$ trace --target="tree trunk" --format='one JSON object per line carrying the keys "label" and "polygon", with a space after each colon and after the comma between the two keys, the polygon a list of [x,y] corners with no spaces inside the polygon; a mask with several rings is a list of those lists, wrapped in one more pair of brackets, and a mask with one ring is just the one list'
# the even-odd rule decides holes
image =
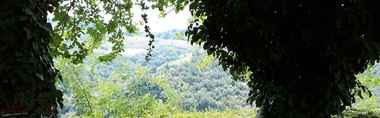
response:
{"label": "tree trunk", "polygon": [[62,102],[62,92],[56,89],[55,84],[57,72],[53,65],[52,57],[49,54],[49,43],[51,39],[50,33],[51,29],[51,25],[47,23],[47,11],[53,7],[53,0],[1,0],[0,5],[0,71],[0,117],[55,117],[57,112],[57,108]]}

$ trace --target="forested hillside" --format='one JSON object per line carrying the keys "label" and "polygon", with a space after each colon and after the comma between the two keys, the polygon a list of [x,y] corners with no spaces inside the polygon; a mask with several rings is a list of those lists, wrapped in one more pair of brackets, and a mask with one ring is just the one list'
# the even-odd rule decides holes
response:
{"label": "forested hillside", "polygon": [[[212,56],[208,56],[205,51],[196,46],[191,46],[186,40],[175,40],[179,33],[173,33],[173,31],[169,31],[160,34],[167,37],[161,38],[155,42],[156,47],[153,53],[152,59],[148,61],[144,60],[147,52],[146,48],[148,41],[138,36],[126,41],[125,46],[126,51],[109,62],[101,62],[98,58],[100,54],[105,53],[110,48],[106,44],[96,50],[96,53],[87,57],[83,64],[73,64],[68,60],[61,58],[55,58],[56,65],[61,71],[63,80],[57,84],[64,92],[64,106],[59,115],[64,118],[69,117],[159,117],[176,117],[180,118],[189,117],[197,117],[201,118],[208,117],[213,117],[217,118],[221,117],[228,118],[234,117],[247,118],[254,117],[256,113],[254,105],[250,105],[246,102],[249,89],[244,81],[237,81],[233,80],[231,75],[219,65],[217,61]],[[378,74],[378,66],[374,66],[362,74],[358,75],[359,79],[373,91],[374,96],[370,97],[364,94],[366,99],[360,100],[352,108],[345,111],[344,115],[350,117],[365,115],[375,116],[379,115],[379,89],[380,81]]]}
{"label": "forested hillside", "polygon": [[[173,115],[174,112],[200,112],[211,111],[240,110],[253,107],[246,102],[248,95],[248,87],[244,82],[234,81],[229,73],[223,69],[213,57],[208,55],[197,46],[191,46],[187,41],[174,39],[175,35],[171,35],[170,39],[160,39],[155,42],[156,47],[153,53],[152,60],[145,61],[147,40],[141,39],[135,39],[127,40],[125,53],[120,55],[110,62],[100,62],[97,58],[97,53],[86,58],[84,63],[76,65],[71,63],[67,60],[60,58],[56,59],[56,65],[62,71],[63,82],[58,85],[64,90],[65,105],[61,112],[62,117],[86,116],[91,117],[95,117],[108,116],[113,117],[136,116],[148,116]],[[96,52],[101,53],[107,50],[107,44]],[[247,114],[251,114],[255,112],[247,109]],[[231,111],[231,114],[242,114],[240,113]]]}

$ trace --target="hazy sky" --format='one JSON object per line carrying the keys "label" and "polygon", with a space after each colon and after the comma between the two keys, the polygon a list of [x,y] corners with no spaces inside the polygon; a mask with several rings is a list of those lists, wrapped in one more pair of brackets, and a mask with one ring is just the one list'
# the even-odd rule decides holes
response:
{"label": "hazy sky", "polygon": [[[149,10],[146,12],[148,15],[148,23],[150,27],[152,32],[162,32],[174,29],[187,29],[187,27],[191,18],[191,15],[188,9],[188,7],[187,6],[184,10],[177,13],[173,10],[168,14],[164,17],[160,17],[160,13],[156,10]],[[141,15],[141,11],[139,10],[138,10],[134,13],[135,15],[136,20],[142,21]],[[139,28],[142,30],[143,30],[143,28]]]}

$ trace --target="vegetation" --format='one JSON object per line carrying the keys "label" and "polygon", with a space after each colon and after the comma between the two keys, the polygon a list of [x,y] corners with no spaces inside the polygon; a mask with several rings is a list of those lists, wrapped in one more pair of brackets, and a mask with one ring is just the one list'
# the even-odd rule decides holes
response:
{"label": "vegetation", "polygon": [[354,107],[349,108],[343,112],[343,116],[345,117],[358,118],[362,117],[369,118],[376,118],[380,117],[380,76],[374,75],[374,67],[369,67],[369,69],[362,73],[357,75],[358,80],[363,83],[363,85],[367,86],[372,92],[372,95],[367,95],[359,96],[362,94],[357,94],[356,98],[359,99],[353,106]]}
{"label": "vegetation", "polygon": [[266,0],[191,0],[190,9],[195,19],[187,33],[190,37],[192,43],[203,45],[203,48],[220,60],[221,64],[239,79],[247,73],[252,73],[249,80],[250,93],[249,99],[251,103],[255,102],[257,106],[262,108],[264,117],[275,118],[279,117],[286,118],[327,118],[334,114],[341,114],[345,109],[356,101],[355,94],[369,93],[368,89],[357,80],[355,75],[365,70],[368,64],[372,64],[379,59],[380,50],[379,45],[379,14],[373,2],[369,0],[290,0],[283,1]]}
{"label": "vegetation", "polygon": [[[144,63],[144,51],[134,55],[126,54],[122,56],[118,56],[112,62],[101,62],[96,59],[96,55],[92,55],[85,59],[85,63],[77,65],[70,63],[69,60],[61,58],[56,60],[58,69],[62,70],[63,80],[59,85],[64,91],[65,105],[60,114],[60,117],[146,117],[201,118],[207,117],[216,118],[229,118],[233,117],[248,118],[256,116],[256,108],[248,105],[245,100],[248,96],[248,87],[242,82],[238,82],[231,80],[232,76],[225,72],[223,70],[212,57],[204,55],[204,52],[196,47],[191,47],[180,45],[172,45],[161,43],[165,41],[157,40],[156,54],[150,63]],[[358,79],[371,90],[375,95],[370,97],[364,94],[361,100],[358,95],[357,103],[343,112],[343,117],[380,117],[380,107],[378,101],[380,101],[380,92],[376,91],[376,87],[380,87],[380,77],[372,75],[373,69],[371,68],[361,74],[357,75]],[[126,49],[131,51],[140,48],[143,50],[144,44],[139,44]],[[175,41],[175,44],[180,44],[184,41]]]}
{"label": "vegetation", "polygon": [[173,118],[208,118],[255,118],[256,113],[255,109],[243,109],[241,110],[228,110],[221,112],[212,111],[202,112],[185,112],[175,113],[173,114]]}
{"label": "vegetation", "polygon": [[0,41],[2,44],[0,50],[0,63],[0,117],[29,116],[27,117],[47,116],[52,117],[56,115],[58,107],[62,102],[62,92],[56,89],[54,85],[57,77],[57,70],[54,68],[52,58],[49,52],[48,46],[51,41],[51,37],[49,34],[52,30],[51,25],[47,23],[47,11],[52,10],[55,5],[51,0],[35,0],[31,1],[19,0],[2,0],[0,3],[0,32],[1,37]]}
{"label": "vegetation", "polygon": [[[61,117],[155,117],[188,117],[192,115],[195,117],[203,117],[207,115],[214,117],[224,115],[224,117],[234,116],[247,117],[252,117],[255,111],[246,101],[248,94],[248,87],[243,82],[239,82],[232,80],[230,75],[221,68],[213,58],[205,55],[199,48],[189,46],[185,41],[175,41],[179,44],[182,42],[187,45],[172,45],[162,43],[166,40],[157,40],[158,44],[156,50],[159,55],[155,55],[150,62],[146,63],[144,57],[146,53],[142,52],[132,55],[119,56],[109,62],[101,62],[96,58],[100,55],[92,55],[86,58],[84,64],[71,64],[69,59],[57,58],[56,62],[56,66],[62,73],[63,81],[57,85],[64,91],[65,105],[61,112]],[[145,44],[138,44],[126,49],[136,50],[140,47],[142,51]]]}
{"label": "vegetation", "polygon": [[[2,0],[0,6],[1,20],[0,20],[2,36],[1,42],[3,43],[0,50],[3,55],[0,59],[2,63],[0,66],[1,79],[0,100],[0,117],[16,117],[20,116],[31,117],[36,117],[40,116],[47,117],[52,117],[56,116],[58,107],[62,105],[62,92],[56,89],[55,85],[55,81],[59,78],[57,70],[53,67],[52,57],[63,57],[69,59],[75,63],[81,63],[83,58],[88,55],[103,42],[110,42],[114,44],[111,52],[110,52],[98,58],[103,61],[108,61],[115,57],[123,51],[122,47],[123,41],[129,33],[133,33],[136,29],[137,22],[132,22],[133,11],[131,6],[139,5],[143,11],[149,7],[158,9],[162,11],[174,1],[154,1],[152,5],[147,6],[145,0],[139,0],[135,1],[129,0],[107,0],[103,1],[97,0],[35,0],[31,1],[17,0]],[[47,18],[49,12],[54,16],[53,22],[48,23]],[[153,42],[153,36],[149,31],[149,27],[145,26],[146,32]],[[182,2],[175,2],[179,4],[174,6],[178,9],[183,8]],[[147,16],[142,13],[143,21],[147,24]],[[103,16],[110,16],[108,20]]]}
{"label": "vegetation", "polygon": [[[59,106],[62,106],[62,93],[54,86],[60,74],[53,65],[52,59],[56,58],[60,69],[68,68],[77,71],[61,71],[65,81],[58,86],[66,86],[71,89],[63,92],[74,97],[74,107],[82,117],[97,117],[111,115],[120,115],[114,117],[146,117],[164,110],[172,111],[171,107],[182,110],[207,111],[212,108],[218,111],[234,107],[240,98],[233,97],[226,100],[217,96],[240,95],[243,90],[223,90],[226,89],[238,89],[242,87],[224,87],[218,83],[237,83],[231,80],[219,81],[223,76],[230,79],[231,75],[221,74],[212,74],[213,68],[204,65],[214,58],[237,80],[248,81],[249,90],[248,99],[251,104],[256,103],[264,117],[302,118],[307,117],[330,117],[335,114],[340,116],[347,107],[353,105],[357,99],[356,94],[361,98],[370,91],[354,76],[379,59],[379,13],[375,1],[365,0],[313,0],[307,1],[289,0],[285,1],[249,0],[121,0],[3,0],[0,5],[2,41],[0,63],[1,82],[0,91],[0,117],[56,117]],[[189,64],[193,62],[192,55],[165,65],[165,61],[159,60],[151,61],[155,64],[144,63],[140,66],[132,66],[129,74],[112,70],[123,66],[113,66],[106,68],[113,73],[99,71],[97,64],[87,67],[83,64],[111,61],[123,54],[125,40],[136,31],[139,23],[133,21],[134,7],[138,6],[141,14],[144,31],[149,39],[146,55],[138,59],[152,60],[155,37],[147,24],[149,20],[145,12],[149,9],[159,10],[163,15],[168,8],[174,8],[177,12],[189,4],[194,20],[186,33],[192,43],[200,44],[211,55],[201,59],[195,58],[196,65]],[[95,53],[96,49],[107,43],[111,43],[111,50],[104,53]],[[171,82],[187,83],[189,88],[173,87]],[[52,25],[47,21],[48,11],[53,15]],[[183,82],[166,79],[177,77],[186,78]],[[213,83],[209,89],[205,84],[195,85],[194,82]],[[203,72],[210,76],[211,80],[200,78]],[[174,97],[191,98],[186,103]],[[75,63],[71,65],[60,64],[60,61]],[[183,105],[197,100],[197,105]],[[182,39],[183,34],[177,34],[178,39]],[[108,67],[109,62],[100,66]],[[130,107],[136,108],[128,112]],[[185,91],[195,93],[190,95]],[[178,63],[185,64],[177,67]],[[82,77],[87,79],[73,79]],[[154,68],[158,63],[160,67]],[[223,94],[217,95],[222,90]],[[68,76],[63,74],[70,72]]]}

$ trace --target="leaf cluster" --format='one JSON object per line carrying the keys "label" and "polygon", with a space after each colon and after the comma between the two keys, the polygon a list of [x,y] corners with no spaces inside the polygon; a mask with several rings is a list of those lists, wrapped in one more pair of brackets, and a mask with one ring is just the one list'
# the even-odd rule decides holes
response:
{"label": "leaf cluster", "polygon": [[355,74],[364,71],[368,64],[372,64],[379,59],[380,49],[378,14],[373,2],[369,0],[331,0],[288,0],[284,1],[264,0],[192,0],[190,4],[192,15],[196,18],[190,26],[187,33],[192,43],[198,43],[211,54],[220,60],[221,64],[239,79],[247,72],[252,72],[249,80],[250,92],[250,102],[264,108],[264,117],[287,117],[291,118],[318,117],[330,117],[330,114],[339,114],[347,107],[355,102],[354,95],[369,92],[360,82],[356,80]]}
{"label": "leaf cluster", "polygon": [[58,76],[58,71],[53,67],[53,63],[48,46],[51,41],[51,37],[50,33],[52,30],[51,24],[47,23],[47,11],[52,11],[54,7],[58,5],[58,1],[52,0],[35,0],[31,1],[19,0],[3,0],[0,5],[0,32],[1,37],[0,41],[2,44],[0,50],[1,55],[0,72],[0,117],[52,117],[56,116],[59,106],[62,106],[62,92],[56,89],[55,82]]}

